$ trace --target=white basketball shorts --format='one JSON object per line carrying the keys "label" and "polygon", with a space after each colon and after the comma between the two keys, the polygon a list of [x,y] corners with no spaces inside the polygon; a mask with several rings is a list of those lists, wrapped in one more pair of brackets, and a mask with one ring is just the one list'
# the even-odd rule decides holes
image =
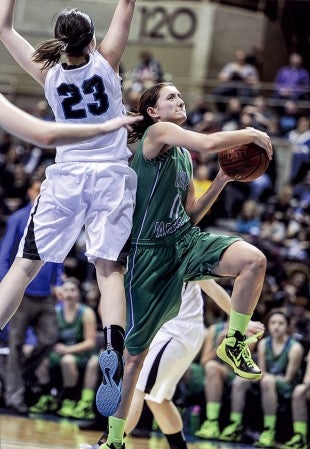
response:
{"label": "white basketball shorts", "polygon": [[46,171],[46,178],[41,187],[41,192],[34,204],[18,250],[17,257],[53,262],[62,262],[76,241],[84,225],[85,226],[86,246],[86,255],[92,264],[98,258],[121,262],[125,265],[129,247],[129,241],[132,225],[132,218],[134,209],[137,179],[134,171],[124,163],[114,163],[80,162],[78,163],[58,163],[48,167]]}
{"label": "white basketball shorts", "polygon": [[144,361],[136,387],[139,390],[146,393],[145,399],[160,403],[164,400],[171,400],[174,394],[177,384],[201,348],[204,338],[204,326],[202,322],[200,323],[178,320],[176,324],[180,333],[178,336],[160,329],[154,338],[150,346],[149,351]]}

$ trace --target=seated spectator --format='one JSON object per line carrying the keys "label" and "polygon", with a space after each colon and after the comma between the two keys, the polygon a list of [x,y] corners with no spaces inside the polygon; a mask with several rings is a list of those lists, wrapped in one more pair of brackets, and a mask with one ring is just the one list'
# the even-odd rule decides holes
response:
{"label": "seated spectator", "polygon": [[253,125],[252,126],[263,131],[268,132],[270,122],[275,116],[267,105],[265,97],[261,96],[257,96],[253,101],[253,104],[247,105],[243,107],[243,112],[249,113],[253,120]]}
{"label": "seated spectator", "polygon": [[308,412],[307,403],[310,399],[310,350],[307,355],[307,362],[305,371],[302,383],[298,384],[293,391],[291,404],[292,410],[293,425],[293,429],[294,433],[292,437],[289,441],[285,442],[283,446],[288,449],[306,449],[309,447],[307,443],[308,437]]}
{"label": "seated spectator", "polygon": [[305,100],[309,98],[310,81],[310,77],[308,71],[302,67],[303,63],[303,59],[301,55],[295,52],[289,56],[289,64],[280,68],[277,73],[274,81],[275,85],[275,90],[272,95],[274,98],[283,99],[301,100]]}
{"label": "seated spectator", "polygon": [[289,222],[294,214],[296,209],[298,205],[298,201],[294,196],[294,190],[293,186],[289,183],[282,186],[279,192],[271,197],[267,200],[266,209],[268,205],[272,206],[276,214],[276,218],[282,222],[286,226],[288,226]]}
{"label": "seated spectator", "polygon": [[124,97],[124,102],[128,111],[136,111],[137,107],[137,103],[142,92],[156,83],[163,81],[163,70],[160,62],[148,51],[141,51],[139,54],[139,62],[133,69],[130,75],[123,81]]}
{"label": "seated spectator", "polygon": [[292,161],[291,174],[290,178],[294,184],[298,183],[301,179],[299,174],[304,172],[305,168],[308,169],[310,168],[310,120],[309,116],[301,116],[298,120],[296,128],[290,131],[286,136],[289,141],[292,145]]}
{"label": "seated spectator", "polygon": [[287,311],[291,316],[291,332],[293,337],[301,343],[306,353],[310,350],[310,297],[302,296],[298,296],[295,300],[293,307]]}
{"label": "seated spectator", "polygon": [[220,82],[218,87],[214,91],[215,96],[219,97],[217,103],[217,107],[220,112],[225,112],[225,102],[221,101],[220,96],[229,97],[250,97],[255,96],[258,92],[258,87],[259,77],[257,69],[253,65],[246,63],[246,51],[238,49],[236,52],[234,61],[227,63],[219,73],[218,78]]}
{"label": "seated spectator", "polygon": [[220,125],[219,120],[217,116],[214,112],[210,111],[208,111],[203,114],[201,121],[196,124],[193,128],[194,131],[207,134],[216,132],[220,130]]}
{"label": "seated spectator", "polygon": [[300,113],[298,108],[297,101],[291,100],[287,100],[284,104],[283,110],[279,115],[279,127],[280,133],[282,137],[286,136],[288,133],[296,128],[298,119],[300,117]]}
{"label": "seated spectator", "polygon": [[305,172],[303,176],[299,182],[295,185],[294,186],[294,195],[298,200],[301,207],[305,210],[310,207],[310,169],[306,170],[305,168]]}
{"label": "seated spectator", "polygon": [[256,202],[249,199],[244,202],[242,206],[241,212],[238,216],[236,220],[235,230],[239,233],[246,234],[254,235],[255,236],[259,234],[261,226],[260,211]]}
{"label": "seated spectator", "polygon": [[282,243],[285,238],[286,234],[286,229],[284,224],[278,217],[273,207],[274,206],[268,206],[262,215],[262,221],[260,233],[260,238],[263,240],[268,240],[274,243],[278,244]]}
{"label": "seated spectator", "polygon": [[205,97],[201,94],[196,97],[193,108],[188,112],[187,116],[187,120],[185,126],[188,128],[192,128],[198,123],[202,120],[204,113],[211,111],[207,104]]}
{"label": "seated spectator", "polygon": [[[94,352],[96,340],[96,318],[92,309],[80,302],[80,295],[79,282],[73,278],[69,278],[64,281],[63,288],[63,302],[57,304],[56,309],[58,329],[58,341],[46,359],[43,360],[36,372],[41,388],[42,395],[36,404],[29,408],[29,411],[33,413],[45,413],[57,411],[58,415],[65,417],[71,416],[76,407],[79,396],[78,384],[81,376],[84,372],[89,359]],[[51,390],[54,386],[55,378],[55,373],[59,374],[59,370],[61,375],[62,383],[58,399],[51,395]],[[95,392],[89,389],[84,389],[82,393],[82,400],[88,404],[90,404],[89,411],[92,412],[92,405]]]}
{"label": "seated spectator", "polygon": [[247,392],[251,387],[260,386],[261,398],[264,421],[264,429],[259,438],[254,445],[257,447],[275,447],[276,441],[276,419],[278,406],[280,397],[286,399],[290,399],[294,386],[298,384],[303,353],[303,349],[300,343],[291,337],[289,333],[290,318],[282,309],[272,309],[269,313],[267,319],[267,325],[268,335],[258,343],[258,359],[259,363],[262,368],[263,376],[261,380],[256,383],[252,383],[245,379],[235,377],[232,388],[230,424],[221,432],[220,439],[226,441],[240,441],[242,437],[242,427],[243,413]]}
{"label": "seated spectator", "polygon": [[131,74],[132,84],[132,89],[137,92],[140,92],[150,87],[150,86],[163,80],[163,70],[160,62],[148,51],[143,50],[139,54],[139,58],[140,62],[133,69]]}
{"label": "seated spectator", "polygon": [[304,261],[309,260],[310,256],[310,231],[308,227],[301,227],[296,233],[295,235],[288,239],[288,238],[283,242],[284,246],[284,254],[287,259],[292,260],[297,260]]}
{"label": "seated spectator", "polygon": [[234,97],[233,97],[228,100],[228,101],[225,112],[222,118],[221,127],[222,131],[228,131],[233,130],[240,129],[240,117],[242,109],[241,103],[239,99]]}
{"label": "seated spectator", "polygon": [[287,308],[290,314],[291,310],[295,302],[298,297],[303,297],[310,298],[310,293],[309,274],[302,265],[296,264],[287,270],[287,274],[283,282],[283,288],[286,294],[286,300],[284,305]]}
{"label": "seated spectator", "polygon": [[205,387],[206,409],[206,419],[201,426],[199,430],[195,432],[195,435],[203,439],[214,439],[218,438],[220,434],[219,421],[220,412],[225,385],[229,385],[232,381],[235,375],[231,368],[216,357],[216,348],[225,336],[227,329],[227,321],[221,321],[210,326],[207,331],[200,359],[200,363],[204,368],[205,376],[204,389]]}
{"label": "seated spectator", "polygon": [[258,71],[260,77],[262,77],[263,73],[263,67],[264,51],[264,47],[262,43],[258,43],[254,45],[253,46],[248,53],[246,58],[246,62],[254,66],[255,66]]}

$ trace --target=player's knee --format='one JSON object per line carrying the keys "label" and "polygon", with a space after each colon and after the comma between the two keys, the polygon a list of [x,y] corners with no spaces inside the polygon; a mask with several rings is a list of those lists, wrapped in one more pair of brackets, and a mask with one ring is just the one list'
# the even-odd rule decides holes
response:
{"label": "player's knee", "polygon": [[74,356],[71,354],[65,354],[61,359],[61,367],[66,368],[76,367],[75,366],[76,364]]}
{"label": "player's knee", "polygon": [[272,374],[265,373],[262,378],[260,382],[261,390],[265,391],[269,391],[274,389],[275,387],[276,380],[275,376],[271,375]]}
{"label": "player's knee", "polygon": [[306,392],[306,386],[305,384],[301,384],[296,386],[293,392],[293,399],[301,399],[305,396]]}
{"label": "player's knee", "polygon": [[267,261],[266,257],[261,251],[254,247],[253,247],[250,252],[248,258],[247,267],[252,268],[250,269],[256,273],[258,273],[265,272],[267,265]]}
{"label": "player's knee", "polygon": [[211,379],[211,376],[218,376],[219,374],[219,366],[217,360],[208,360],[208,361],[204,366],[205,372]]}

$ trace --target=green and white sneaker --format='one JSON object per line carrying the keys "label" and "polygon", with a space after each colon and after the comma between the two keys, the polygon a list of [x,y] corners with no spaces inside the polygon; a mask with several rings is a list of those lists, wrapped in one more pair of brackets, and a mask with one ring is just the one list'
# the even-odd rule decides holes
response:
{"label": "green and white sneaker", "polygon": [[242,438],[242,425],[233,422],[226,427],[225,427],[221,433],[220,432],[219,439],[222,441],[240,442]]}
{"label": "green and white sneaker", "polygon": [[261,379],[262,375],[261,371],[252,358],[248,345],[252,343],[257,342],[262,333],[259,333],[247,338],[237,331],[236,331],[233,336],[226,336],[222,342],[218,347],[216,351],[217,356],[223,361],[229,365],[238,376],[250,380],[256,380]]}
{"label": "green and white sneaker", "polygon": [[42,395],[39,399],[37,403],[30,407],[29,408],[29,412],[32,413],[42,414],[54,412],[58,409],[58,403],[56,399],[53,396],[49,395]]}
{"label": "green and white sneaker", "polygon": [[76,406],[76,401],[68,399],[64,399],[61,405],[61,408],[57,411],[57,415],[64,417],[72,417],[72,413],[73,413]]}
{"label": "green and white sneaker", "polygon": [[275,446],[275,430],[271,429],[264,429],[259,438],[257,442],[254,443],[254,446],[257,447],[270,448],[274,448]]}
{"label": "green and white sneaker", "polygon": [[306,449],[308,448],[307,441],[306,437],[300,433],[295,433],[290,440],[280,445],[280,448],[283,449]]}
{"label": "green and white sneaker", "polygon": [[201,426],[200,429],[195,432],[195,436],[205,439],[217,439],[220,435],[219,425],[218,420],[205,420]]}

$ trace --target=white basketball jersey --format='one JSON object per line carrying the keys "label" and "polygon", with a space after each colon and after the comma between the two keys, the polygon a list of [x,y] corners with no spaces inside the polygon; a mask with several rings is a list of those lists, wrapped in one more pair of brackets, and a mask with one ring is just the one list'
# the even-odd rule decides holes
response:
{"label": "white basketball jersey", "polygon": [[[74,123],[101,123],[113,118],[127,114],[122,99],[121,78],[115,73],[110,65],[100,53],[96,51],[90,55],[88,63],[83,66],[65,70],[61,64],[57,64],[48,71],[45,83],[45,95],[57,122]],[[76,144],[70,144],[57,147],[55,162],[127,162],[131,153],[127,147],[127,130],[123,127],[116,131],[89,139],[87,141]]]}

